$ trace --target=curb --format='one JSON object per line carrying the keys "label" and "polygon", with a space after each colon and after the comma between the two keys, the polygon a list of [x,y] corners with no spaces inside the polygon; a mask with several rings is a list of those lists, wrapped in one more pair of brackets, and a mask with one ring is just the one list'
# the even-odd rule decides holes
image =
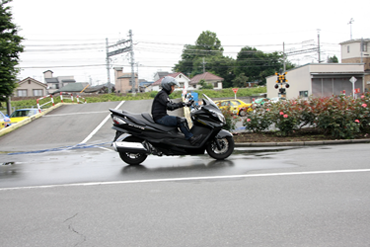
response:
{"label": "curb", "polygon": [[235,142],[235,147],[266,147],[285,146],[303,146],[324,145],[334,145],[341,144],[362,143],[370,143],[370,139],[351,139],[347,140],[333,140],[313,141],[292,142],[250,142],[252,143],[244,142]]}
{"label": "curb", "polygon": [[56,105],[46,109],[46,110],[40,113],[39,113],[19,122],[1,130],[0,131],[0,137],[6,134],[23,126],[41,117],[62,105],[67,105],[74,104],[76,103],[57,103]]}

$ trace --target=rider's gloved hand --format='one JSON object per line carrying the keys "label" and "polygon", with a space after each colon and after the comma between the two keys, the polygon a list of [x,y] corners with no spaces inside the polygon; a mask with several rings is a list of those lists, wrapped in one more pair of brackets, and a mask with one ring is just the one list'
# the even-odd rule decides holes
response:
{"label": "rider's gloved hand", "polygon": [[194,100],[191,100],[187,103],[184,104],[188,107],[192,106],[192,105],[194,102]]}

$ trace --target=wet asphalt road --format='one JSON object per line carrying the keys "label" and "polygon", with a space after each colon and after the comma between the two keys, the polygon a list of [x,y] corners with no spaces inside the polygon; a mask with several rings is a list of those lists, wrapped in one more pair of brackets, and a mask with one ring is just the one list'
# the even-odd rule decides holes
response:
{"label": "wet asphalt road", "polygon": [[[78,109],[81,114],[72,119],[70,109],[62,108],[53,116],[40,119],[39,126],[32,129],[20,129],[8,135],[17,136],[23,134],[23,142],[16,139],[6,148],[13,154],[5,153],[0,154],[0,191],[1,246],[247,246],[370,246],[368,235],[370,227],[370,185],[369,144],[326,146],[267,148],[240,148],[226,161],[216,161],[205,155],[186,157],[187,156],[160,157],[150,156],[141,166],[135,167],[125,165],[109,145],[111,135],[110,120],[82,146],[87,148],[76,149],[76,145],[84,140],[108,114],[100,111],[107,107],[114,108],[119,102],[110,102],[102,107],[93,104],[95,114],[85,114],[89,108]],[[43,121],[61,132],[59,139],[63,146],[53,139],[55,135],[43,125]],[[37,137],[43,139],[42,131],[53,137],[51,143],[36,143]],[[66,127],[79,129],[71,137],[61,125],[63,119]],[[121,107],[135,108],[125,102]],[[0,137],[0,146],[3,151],[3,137]],[[32,139],[25,135],[31,131]],[[92,120],[91,115],[100,120]]]}

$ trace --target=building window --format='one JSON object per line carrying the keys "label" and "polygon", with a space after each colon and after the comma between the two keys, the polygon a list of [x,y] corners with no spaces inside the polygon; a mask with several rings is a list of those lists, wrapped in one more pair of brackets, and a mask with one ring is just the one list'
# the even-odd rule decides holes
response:
{"label": "building window", "polygon": [[43,96],[43,90],[41,89],[33,89],[33,96]]}
{"label": "building window", "polygon": [[27,97],[27,90],[23,89],[19,89],[18,91],[17,89],[17,96],[20,97]]}
{"label": "building window", "polygon": [[350,53],[350,46],[347,46],[347,53]]}
{"label": "building window", "polygon": [[363,52],[367,52],[367,43],[363,42],[363,49],[362,47],[363,51],[362,49]]}
{"label": "building window", "polygon": [[302,97],[308,97],[308,91],[299,91],[299,96]]}

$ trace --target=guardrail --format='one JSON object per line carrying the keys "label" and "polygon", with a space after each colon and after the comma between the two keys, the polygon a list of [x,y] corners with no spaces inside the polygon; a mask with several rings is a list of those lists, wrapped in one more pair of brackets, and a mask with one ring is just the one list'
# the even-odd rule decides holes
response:
{"label": "guardrail", "polygon": [[82,96],[81,98],[78,94],[76,98],[77,100],[78,105],[80,102],[79,103],[79,98],[83,99],[84,101],[83,105],[84,104],[88,103],[86,102],[88,101],[84,98]]}
{"label": "guardrail", "polygon": [[73,95],[72,93],[62,92],[60,92],[60,98],[62,103],[64,103],[63,98],[63,94],[66,94],[71,96],[71,101],[74,102]]}
{"label": "guardrail", "polygon": [[[53,97],[52,95],[49,95],[42,97],[38,99],[37,100],[37,105],[39,112],[40,114],[41,112],[41,107],[47,104],[52,103],[53,107],[55,105],[54,102]],[[45,103],[40,106],[39,101],[43,99],[47,98],[50,97],[51,99],[52,100]]]}
{"label": "guardrail", "polygon": [[[41,107],[50,103],[52,103],[53,107],[55,105],[54,103],[54,99],[52,95],[48,95],[37,99],[37,104],[38,110],[41,114]],[[72,93],[62,92],[60,92],[59,97],[60,97],[61,103],[64,103],[64,100],[68,98],[64,97],[66,98],[63,98],[63,95],[68,95],[72,98],[69,99],[74,103],[74,98]],[[77,95],[76,98],[77,104],[80,104],[80,98],[84,100],[83,104],[87,103],[87,100],[84,98]],[[40,105],[40,103],[39,101],[50,97],[51,100]],[[58,96],[57,97],[54,98],[57,98]]]}

